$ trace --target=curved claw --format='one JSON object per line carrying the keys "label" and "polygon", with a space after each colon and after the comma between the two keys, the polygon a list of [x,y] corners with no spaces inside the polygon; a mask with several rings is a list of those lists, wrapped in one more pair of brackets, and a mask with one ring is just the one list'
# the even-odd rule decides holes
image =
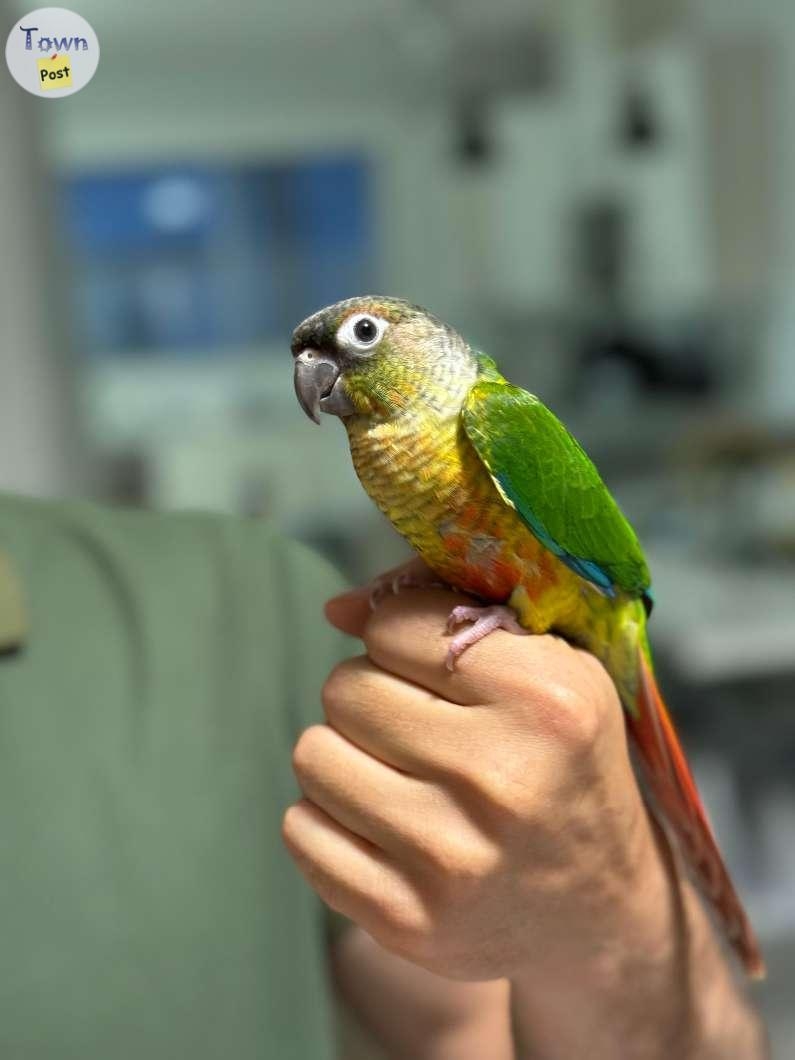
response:
{"label": "curved claw", "polygon": [[370,594],[369,600],[371,611],[375,609],[389,592],[396,596],[405,589],[412,588],[422,589],[437,588],[450,588],[435,577],[430,571],[426,574],[409,569],[400,571],[393,575],[388,574],[375,579]]}

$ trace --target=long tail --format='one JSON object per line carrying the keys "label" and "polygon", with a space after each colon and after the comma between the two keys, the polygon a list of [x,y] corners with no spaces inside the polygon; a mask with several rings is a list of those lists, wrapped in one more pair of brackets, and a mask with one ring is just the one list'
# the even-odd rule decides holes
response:
{"label": "long tail", "polygon": [[638,651],[640,677],[634,714],[627,711],[627,724],[642,761],[651,793],[675,833],[682,851],[706,894],[714,906],[730,940],[750,977],[757,979],[765,976],[765,965],[758,943],[722,858],[681,745],[656,683],[651,665],[645,652],[639,646]]}

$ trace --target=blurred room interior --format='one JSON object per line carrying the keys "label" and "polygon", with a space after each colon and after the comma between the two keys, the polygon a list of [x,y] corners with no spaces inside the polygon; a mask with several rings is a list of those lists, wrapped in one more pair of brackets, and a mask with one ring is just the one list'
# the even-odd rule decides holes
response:
{"label": "blurred room interior", "polygon": [[[40,495],[76,495],[164,509],[201,508],[269,518],[328,553],[354,579],[365,579],[402,557],[405,548],[367,500],[352,471],[343,431],[329,421],[318,434],[296,407],[291,381],[289,331],[308,313],[341,297],[378,290],[426,305],[496,357],[507,376],[544,398],[584,443],[636,526],[648,551],[658,601],[650,633],[721,842],[769,953],[771,980],[759,990],[781,1056],[795,1055],[795,710],[795,5],[783,0],[353,0],[229,1],[220,9],[179,0],[163,5],[81,0],[79,10],[98,33],[103,56],[93,84],[70,100],[43,104],[4,78],[0,100],[2,155],[0,189],[0,488]],[[4,5],[7,24],[28,9],[27,1]]]}

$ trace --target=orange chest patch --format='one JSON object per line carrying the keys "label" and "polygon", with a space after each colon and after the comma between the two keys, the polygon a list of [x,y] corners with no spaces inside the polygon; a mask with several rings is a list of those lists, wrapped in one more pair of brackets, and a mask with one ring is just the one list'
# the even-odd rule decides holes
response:
{"label": "orange chest patch", "polygon": [[568,581],[571,572],[543,546],[510,509],[502,509],[495,521],[503,525],[484,525],[482,510],[477,528],[466,527],[466,519],[451,520],[439,528],[438,544],[425,558],[447,581],[464,591],[497,601],[506,600],[517,586],[522,586],[531,600],[536,600],[553,590],[563,581]]}

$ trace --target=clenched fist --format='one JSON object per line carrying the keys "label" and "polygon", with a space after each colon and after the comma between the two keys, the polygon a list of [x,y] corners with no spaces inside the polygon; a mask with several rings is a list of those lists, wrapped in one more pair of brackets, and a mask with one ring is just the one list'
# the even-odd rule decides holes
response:
{"label": "clenched fist", "polygon": [[327,722],[304,731],[295,749],[294,768],[305,798],[287,811],[284,822],[285,841],[310,882],[329,905],[353,919],[386,948],[445,977],[478,980],[514,976],[529,968],[623,961],[622,939],[637,938],[642,924],[644,947],[665,947],[663,908],[657,926],[648,916],[649,891],[664,886],[656,845],[629,762],[621,708],[612,683],[597,659],[554,637],[517,637],[499,631],[465,653],[453,674],[445,668],[447,614],[462,598],[446,591],[409,590],[383,599],[372,615],[362,594],[344,597],[328,605],[330,620],[363,638],[367,654],[344,662],[332,672],[322,693]]}

